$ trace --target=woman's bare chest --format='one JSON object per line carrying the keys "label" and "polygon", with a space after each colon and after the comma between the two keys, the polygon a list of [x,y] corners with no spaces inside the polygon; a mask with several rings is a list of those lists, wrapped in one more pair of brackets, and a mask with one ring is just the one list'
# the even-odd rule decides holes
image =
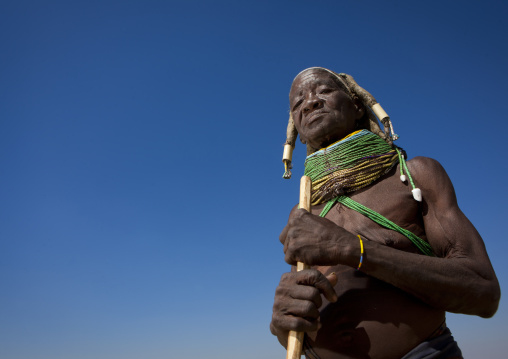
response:
{"label": "woman's bare chest", "polygon": [[[409,189],[393,176],[363,190],[358,191],[348,196],[353,200],[380,215],[385,219],[411,232],[425,240],[425,233],[421,211],[420,203],[414,200]],[[410,252],[418,252],[418,250],[406,236],[392,229],[386,228],[383,223],[378,223],[358,212],[341,203],[336,203],[324,217],[354,234],[359,234],[363,239],[377,242],[391,247]],[[321,213],[324,204],[313,208],[312,213],[317,215]]]}

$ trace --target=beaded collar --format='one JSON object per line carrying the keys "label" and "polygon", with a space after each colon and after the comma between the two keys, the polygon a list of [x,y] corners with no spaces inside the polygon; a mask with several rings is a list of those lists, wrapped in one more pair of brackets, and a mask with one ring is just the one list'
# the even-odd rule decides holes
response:
{"label": "beaded collar", "polygon": [[311,177],[312,183],[311,205],[316,205],[327,201],[340,195],[358,190],[369,185],[385,174],[395,165],[399,162],[399,153],[396,148],[393,148],[377,135],[367,130],[359,130],[351,134],[327,147],[307,156],[305,163],[305,175]]}

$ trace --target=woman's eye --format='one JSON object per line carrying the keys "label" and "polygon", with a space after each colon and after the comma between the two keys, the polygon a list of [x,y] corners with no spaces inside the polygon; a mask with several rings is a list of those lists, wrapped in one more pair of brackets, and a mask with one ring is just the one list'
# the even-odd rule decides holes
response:
{"label": "woman's eye", "polygon": [[298,100],[293,107],[293,111],[297,109],[301,104],[303,102],[302,100]]}
{"label": "woman's eye", "polygon": [[332,92],[332,90],[330,89],[322,89],[320,92],[320,94],[326,94]]}

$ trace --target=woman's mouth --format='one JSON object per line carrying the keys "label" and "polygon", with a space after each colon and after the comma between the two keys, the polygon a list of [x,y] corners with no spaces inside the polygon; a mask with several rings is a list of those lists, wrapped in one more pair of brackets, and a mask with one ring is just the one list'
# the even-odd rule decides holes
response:
{"label": "woman's mouth", "polygon": [[320,119],[325,115],[327,114],[327,112],[321,111],[317,112],[314,112],[312,113],[307,117],[306,126]]}

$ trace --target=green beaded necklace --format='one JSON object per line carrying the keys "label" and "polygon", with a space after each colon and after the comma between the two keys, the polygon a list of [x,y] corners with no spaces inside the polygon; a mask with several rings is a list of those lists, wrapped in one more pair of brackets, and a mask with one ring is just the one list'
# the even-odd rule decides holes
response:
{"label": "green beaded necklace", "polygon": [[355,191],[372,183],[388,171],[399,162],[402,183],[406,181],[405,171],[413,188],[412,192],[415,200],[421,201],[421,192],[415,186],[406,164],[404,157],[398,148],[393,148],[375,134],[365,130],[355,132],[343,139],[307,157],[305,164],[305,174],[312,179],[312,203],[317,204],[321,203],[334,194],[333,198],[328,201],[319,216],[325,217],[332,207],[338,202],[356,211],[384,227],[405,235],[424,255],[435,256],[430,244],[409,231],[399,226],[380,214],[345,196],[344,193]]}

